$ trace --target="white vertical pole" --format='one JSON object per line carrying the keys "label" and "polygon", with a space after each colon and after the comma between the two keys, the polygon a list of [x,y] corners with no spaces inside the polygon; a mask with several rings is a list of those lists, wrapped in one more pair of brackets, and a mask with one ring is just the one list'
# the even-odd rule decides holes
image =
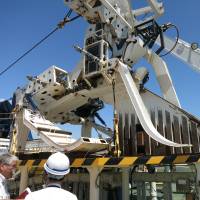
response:
{"label": "white vertical pole", "polygon": [[122,200],[129,200],[129,168],[122,168]]}
{"label": "white vertical pole", "polygon": [[91,167],[87,167],[88,172],[89,170],[90,178],[90,200],[99,200],[99,181],[100,183],[99,178],[101,177],[98,177],[103,168]]}
{"label": "white vertical pole", "polygon": [[21,174],[20,179],[19,194],[23,192],[28,186],[28,167],[26,166],[21,166],[20,169]]}
{"label": "white vertical pole", "polygon": [[82,125],[81,132],[81,136],[84,137],[91,137],[92,131],[92,127],[90,123],[86,122],[84,122],[86,123]]}
{"label": "white vertical pole", "polygon": [[150,187],[151,193],[150,191],[151,195],[151,200],[157,200],[157,195],[156,182],[152,182],[150,183]]}

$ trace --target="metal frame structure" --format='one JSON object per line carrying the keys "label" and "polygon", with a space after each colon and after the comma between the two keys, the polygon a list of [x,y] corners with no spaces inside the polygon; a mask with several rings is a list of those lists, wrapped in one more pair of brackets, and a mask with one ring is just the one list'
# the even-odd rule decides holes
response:
{"label": "metal frame structure", "polygon": [[[197,65],[197,59],[200,50],[177,39],[177,47],[172,49],[168,45],[164,46],[164,39],[171,43],[172,39],[166,39],[164,33],[172,24],[157,25],[156,19],[164,14],[163,4],[155,0],[148,0],[148,6],[143,8],[132,11],[129,1],[125,0],[65,0],[66,5],[89,22],[89,27],[84,38],[84,48],[75,45],[75,49],[83,55],[83,59],[73,72],[69,73],[54,65],[38,76],[34,77],[28,77],[29,81],[28,85],[23,88],[18,88],[15,93],[13,116],[13,122],[11,128],[11,136],[9,151],[20,156],[21,161],[19,166],[21,173],[20,192],[28,185],[28,178],[32,169],[36,171],[42,166],[49,153],[56,151],[68,152],[71,159],[71,167],[76,172],[68,177],[76,183],[73,188],[74,192],[80,191],[80,199],[86,186],[76,184],[85,175],[90,185],[87,199],[94,200],[108,199],[109,195],[102,192],[104,183],[111,185],[117,181],[116,186],[121,186],[121,199],[126,200],[130,198],[129,192],[136,191],[132,187],[134,181],[136,182],[137,199],[146,199],[145,182],[149,182],[149,193],[152,200],[158,199],[157,186],[156,181],[163,182],[164,194],[164,199],[172,199],[172,193],[171,182],[177,182],[178,187],[183,188],[189,184],[195,185],[195,193],[200,198],[199,186],[200,176],[199,166],[200,120],[196,118],[182,109],[170,76],[167,65],[159,54],[165,48],[183,60],[199,69]],[[144,85],[150,76],[146,68],[135,69],[134,65],[142,58],[147,60],[152,66],[164,97],[160,97],[145,89]],[[114,106],[114,129],[108,128],[103,119],[99,116],[98,111],[103,108],[104,102]],[[82,126],[80,139],[75,140],[72,134],[57,127],[56,123],[64,124],[68,123]],[[91,138],[92,127],[109,136],[109,139]],[[39,141],[26,141],[30,130],[35,131],[39,137]],[[189,164],[185,167],[189,172],[176,172],[179,164]],[[159,43],[158,38],[160,38],[160,48],[154,53],[153,48],[155,43]],[[137,17],[147,13],[151,15],[141,21]],[[102,177],[107,169],[112,181]],[[95,118],[99,119],[102,125],[96,123]],[[195,167],[191,168],[190,163],[196,163]],[[79,176],[80,170],[84,170],[84,174]],[[43,153],[38,153],[43,147]],[[163,172],[157,172],[163,167]]]}

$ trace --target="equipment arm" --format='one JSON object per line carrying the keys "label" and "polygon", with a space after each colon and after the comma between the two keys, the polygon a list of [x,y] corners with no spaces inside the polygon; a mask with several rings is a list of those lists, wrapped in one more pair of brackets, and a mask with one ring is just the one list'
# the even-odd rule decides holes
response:
{"label": "equipment arm", "polygon": [[[200,72],[200,49],[199,49],[197,44],[195,43],[190,44],[180,39],[176,40],[178,41],[176,42],[175,39],[174,39],[164,36],[165,48],[166,50],[171,52],[174,56],[178,58],[182,61],[189,65],[195,70],[199,72]],[[175,43],[177,43],[175,47],[176,48],[172,49]],[[159,44],[160,44],[160,41],[157,40],[156,43]]]}

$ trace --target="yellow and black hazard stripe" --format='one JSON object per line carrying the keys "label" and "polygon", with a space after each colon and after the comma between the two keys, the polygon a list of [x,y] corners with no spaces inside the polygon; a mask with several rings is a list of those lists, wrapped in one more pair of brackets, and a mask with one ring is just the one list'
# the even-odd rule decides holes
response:
{"label": "yellow and black hazard stripe", "polygon": [[[70,159],[71,167],[77,168],[82,167],[129,167],[133,165],[143,164],[146,165],[156,165],[177,164],[188,164],[193,163],[200,162],[200,154],[196,154],[194,155],[179,155],[159,156],[142,156],[122,157],[118,157],[120,158],[114,157],[107,157],[87,158],[74,158]],[[28,168],[35,167],[43,167],[43,166],[46,161],[46,159],[27,159],[29,160],[24,159],[26,160],[22,160],[19,162],[19,166],[27,166]]]}

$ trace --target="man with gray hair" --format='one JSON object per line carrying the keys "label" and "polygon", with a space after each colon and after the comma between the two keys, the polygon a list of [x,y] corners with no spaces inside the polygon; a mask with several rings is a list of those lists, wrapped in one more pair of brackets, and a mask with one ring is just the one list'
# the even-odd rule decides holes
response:
{"label": "man with gray hair", "polygon": [[0,154],[0,199],[10,199],[10,196],[7,190],[6,180],[12,177],[16,169],[17,165],[18,158],[15,156],[8,153],[2,153],[4,154]]}

